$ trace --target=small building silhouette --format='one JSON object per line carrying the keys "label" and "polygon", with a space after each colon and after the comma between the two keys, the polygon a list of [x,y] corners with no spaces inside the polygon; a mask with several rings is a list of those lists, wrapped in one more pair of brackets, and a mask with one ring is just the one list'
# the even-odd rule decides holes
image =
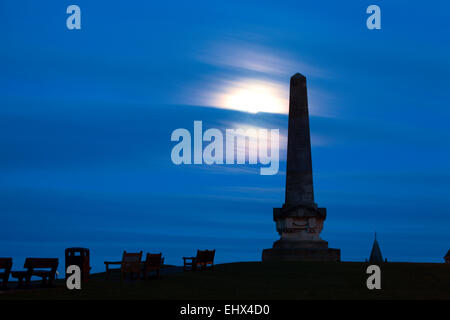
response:
{"label": "small building silhouette", "polygon": [[369,260],[369,263],[374,264],[382,263],[383,261],[382,253],[381,252],[380,247],[377,240],[376,234],[375,232],[375,237],[371,252]]}
{"label": "small building silhouette", "polygon": [[450,251],[449,249],[447,253],[444,257],[445,263],[449,263],[450,265]]}

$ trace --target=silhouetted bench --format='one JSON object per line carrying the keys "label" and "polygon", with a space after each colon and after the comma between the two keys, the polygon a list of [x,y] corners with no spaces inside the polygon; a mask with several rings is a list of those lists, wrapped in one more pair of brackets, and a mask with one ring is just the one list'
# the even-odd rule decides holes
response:
{"label": "silhouetted bench", "polygon": [[146,258],[146,259],[143,263],[143,278],[146,279],[148,275],[149,272],[154,271],[156,272],[156,276],[159,277],[161,265],[162,264],[164,260],[162,257],[162,253],[157,254],[153,254],[147,253]]}
{"label": "silhouetted bench", "polygon": [[25,279],[25,284],[29,286],[32,276],[36,276],[42,278],[42,286],[48,285],[49,286],[53,286],[53,281],[54,281],[58,265],[58,258],[26,258],[24,265],[24,268],[28,270],[24,271],[12,271],[11,276],[18,279],[18,286],[22,286]]}
{"label": "silhouetted bench", "polygon": [[11,270],[12,266],[12,258],[0,258],[0,269],[2,269],[5,271],[1,272],[0,273],[0,280],[2,280],[2,284],[1,288],[3,289],[7,289],[7,286]]}
{"label": "silhouetted bench", "polygon": [[121,275],[121,281],[125,277],[127,273],[130,273],[133,278],[133,274],[137,274],[137,277],[140,278],[141,266],[142,250],[138,253],[128,253],[124,250],[122,258],[122,261],[105,261],[106,271],[107,277],[109,278],[110,273],[112,270],[109,265],[120,265]]}
{"label": "silhouetted bench", "polygon": [[215,248],[214,250],[197,250],[197,254],[196,257],[183,257],[184,262],[184,266],[183,271],[191,270],[195,271],[196,270],[200,267],[201,269],[205,269],[209,266],[212,270],[214,267]]}

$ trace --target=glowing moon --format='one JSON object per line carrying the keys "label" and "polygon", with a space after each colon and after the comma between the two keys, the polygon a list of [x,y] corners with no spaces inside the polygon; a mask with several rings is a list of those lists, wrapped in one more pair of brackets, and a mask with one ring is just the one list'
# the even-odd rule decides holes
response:
{"label": "glowing moon", "polygon": [[215,103],[214,104],[222,108],[242,111],[252,113],[264,112],[288,114],[288,102],[287,93],[281,86],[276,83],[267,82],[258,80],[251,80],[247,79],[228,83],[215,98]]}

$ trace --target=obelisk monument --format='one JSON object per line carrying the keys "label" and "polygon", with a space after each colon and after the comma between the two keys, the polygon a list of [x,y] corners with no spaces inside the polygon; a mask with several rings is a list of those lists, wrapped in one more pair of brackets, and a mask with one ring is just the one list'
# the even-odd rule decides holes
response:
{"label": "obelisk monument", "polygon": [[314,200],[309,119],[306,82],[306,78],[298,72],[290,78],[289,117],[286,180],[285,202],[282,207],[273,209],[273,216],[280,239],[273,244],[273,248],[263,250],[262,261],[276,260],[295,261],[340,261],[340,250],[328,248],[328,243],[320,238],[321,233],[326,215],[326,209],[318,207]]}

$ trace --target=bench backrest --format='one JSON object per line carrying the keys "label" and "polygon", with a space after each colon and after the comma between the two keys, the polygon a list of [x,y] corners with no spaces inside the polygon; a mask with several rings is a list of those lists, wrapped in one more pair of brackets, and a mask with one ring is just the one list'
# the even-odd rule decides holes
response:
{"label": "bench backrest", "polygon": [[47,268],[52,270],[50,271],[56,271],[56,270],[58,266],[58,259],[56,258],[26,258],[24,265],[24,268],[31,269],[43,269],[43,268],[47,269]]}
{"label": "bench backrest", "polygon": [[150,266],[157,267],[161,265],[162,253],[155,254],[147,253],[145,263],[146,266]]}
{"label": "bench backrest", "polygon": [[197,252],[197,256],[196,258],[197,262],[204,263],[213,263],[215,254],[215,249],[213,250],[198,250]]}
{"label": "bench backrest", "polygon": [[125,263],[139,263],[141,262],[142,252],[141,250],[139,253],[127,253],[125,250],[123,253],[122,262]]}
{"label": "bench backrest", "polygon": [[12,266],[12,258],[0,258],[0,269],[10,270]]}
{"label": "bench backrest", "polygon": [[122,263],[122,271],[127,272],[125,271],[136,272],[141,269],[140,268],[142,255],[142,250],[138,253],[128,253],[125,251],[123,252]]}

